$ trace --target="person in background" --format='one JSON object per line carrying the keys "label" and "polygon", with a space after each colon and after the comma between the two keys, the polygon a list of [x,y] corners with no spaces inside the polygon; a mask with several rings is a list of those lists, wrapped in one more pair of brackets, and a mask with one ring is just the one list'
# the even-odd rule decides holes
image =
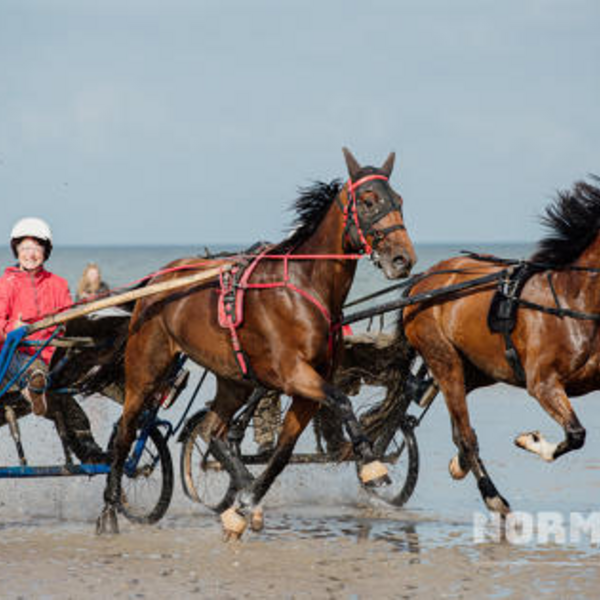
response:
{"label": "person in background", "polygon": [[[6,269],[0,280],[0,348],[9,332],[24,325],[72,304],[67,281],[45,269],[45,263],[52,253],[52,235],[48,224],[40,218],[24,218],[17,222],[11,231],[10,244],[17,264]],[[48,367],[55,348],[47,345],[16,385],[36,416],[43,416],[54,421],[59,431],[66,429],[67,441],[70,448],[82,462],[103,462],[107,456],[94,441],[86,414],[72,396],[64,394],[46,394],[48,379]],[[23,346],[14,353],[6,375],[6,382],[17,375],[35,352],[35,347]],[[29,340],[46,340],[52,333],[52,329],[46,329],[28,336]]]}
{"label": "person in background", "polygon": [[77,287],[76,300],[79,301],[88,299],[109,291],[109,286],[103,281],[99,266],[94,262],[89,262],[85,268],[80,279]]}

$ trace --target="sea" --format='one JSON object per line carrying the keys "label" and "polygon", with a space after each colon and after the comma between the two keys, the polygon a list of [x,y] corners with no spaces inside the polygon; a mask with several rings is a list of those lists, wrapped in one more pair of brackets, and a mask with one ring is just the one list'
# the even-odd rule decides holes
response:
{"label": "sea", "polygon": [[[451,438],[450,424],[443,398],[439,396],[416,431],[420,454],[419,480],[414,494],[403,509],[377,508],[378,512],[363,512],[369,501],[358,485],[353,467],[341,465],[288,467],[266,497],[265,506],[278,535],[286,529],[296,534],[312,530],[316,524],[326,537],[347,537],[350,523],[368,523],[370,536],[406,542],[405,527],[425,545],[469,544],[472,540],[474,518],[486,512],[472,476],[462,481],[451,481],[446,468],[455,451]],[[589,435],[583,449],[560,458],[556,463],[548,463],[517,448],[512,441],[522,432],[540,430],[549,440],[560,441],[564,433],[524,390],[497,384],[469,395],[470,418],[479,438],[481,455],[497,487],[515,509],[533,515],[551,511],[567,518],[574,512],[589,516],[600,509],[600,404],[596,393],[574,401],[574,406]],[[55,527],[67,522],[90,522],[90,529],[101,508],[104,478],[23,481],[5,480],[0,485],[0,523],[37,523]],[[175,258],[205,254],[205,246],[116,246],[56,247],[47,267],[66,278],[73,292],[87,262],[97,262],[109,287],[124,286],[159,269]],[[509,258],[525,258],[532,254],[532,244],[493,244],[456,243],[450,244],[416,244],[418,262],[413,272],[423,271],[440,260],[467,250]],[[62,452],[52,425],[43,419],[29,416],[20,421],[25,449],[31,464],[52,464],[60,462]],[[92,421],[97,440],[105,445],[121,408],[100,396],[81,400]],[[176,475],[175,496],[163,525],[198,518],[213,519],[183,495],[178,478],[179,444],[173,439],[171,443]],[[360,298],[392,284],[366,259],[361,261],[349,300]],[[16,452],[6,428],[0,431],[0,463],[17,464]],[[185,392],[173,407],[162,415],[176,424],[187,402]],[[215,388],[210,379],[200,393],[193,410],[210,400]],[[15,262],[8,249],[0,250],[0,264],[9,265]],[[314,442],[308,429],[301,441],[305,448]],[[191,389],[202,371],[193,366]],[[237,250],[236,246],[214,247],[210,251]],[[371,303],[387,301],[391,298],[384,296]],[[364,394],[369,397],[375,393],[369,388]]]}

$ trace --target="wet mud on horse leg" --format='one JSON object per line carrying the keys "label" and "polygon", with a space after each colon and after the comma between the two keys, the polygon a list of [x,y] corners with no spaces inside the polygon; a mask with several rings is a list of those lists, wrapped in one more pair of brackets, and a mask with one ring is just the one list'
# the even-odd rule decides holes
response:
{"label": "wet mud on horse leg", "polygon": [[551,462],[568,452],[582,448],[585,442],[586,430],[581,424],[564,389],[555,376],[549,377],[543,377],[536,374],[532,383],[528,384],[528,391],[530,395],[537,399],[541,407],[562,427],[566,438],[558,444],[547,441],[539,431],[520,434],[514,441],[517,446],[538,455],[547,462]]}

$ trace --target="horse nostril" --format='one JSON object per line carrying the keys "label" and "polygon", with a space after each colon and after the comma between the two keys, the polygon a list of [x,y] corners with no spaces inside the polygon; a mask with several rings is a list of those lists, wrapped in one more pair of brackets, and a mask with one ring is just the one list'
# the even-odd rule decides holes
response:
{"label": "horse nostril", "polygon": [[392,260],[393,264],[396,269],[407,269],[409,262],[406,256],[402,255],[398,255]]}

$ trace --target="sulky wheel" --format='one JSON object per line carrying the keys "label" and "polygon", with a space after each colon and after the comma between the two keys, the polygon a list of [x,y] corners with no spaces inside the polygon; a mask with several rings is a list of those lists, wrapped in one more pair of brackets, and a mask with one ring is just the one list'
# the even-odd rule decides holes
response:
{"label": "sulky wheel", "polygon": [[129,468],[128,464],[135,451],[137,441],[133,445],[125,467],[122,479],[122,491],[119,511],[131,521],[136,523],[147,524],[155,523],[163,517],[169,506],[172,497],[174,480],[172,458],[166,440],[158,428],[154,427],[150,431],[139,460],[135,468]]}
{"label": "sulky wheel", "polygon": [[201,411],[192,417],[193,422],[183,437],[180,463],[182,483],[185,494],[192,500],[201,504],[212,511],[221,512],[228,504],[234,492],[230,475],[210,451],[209,444],[202,438],[203,426],[207,411]]}

